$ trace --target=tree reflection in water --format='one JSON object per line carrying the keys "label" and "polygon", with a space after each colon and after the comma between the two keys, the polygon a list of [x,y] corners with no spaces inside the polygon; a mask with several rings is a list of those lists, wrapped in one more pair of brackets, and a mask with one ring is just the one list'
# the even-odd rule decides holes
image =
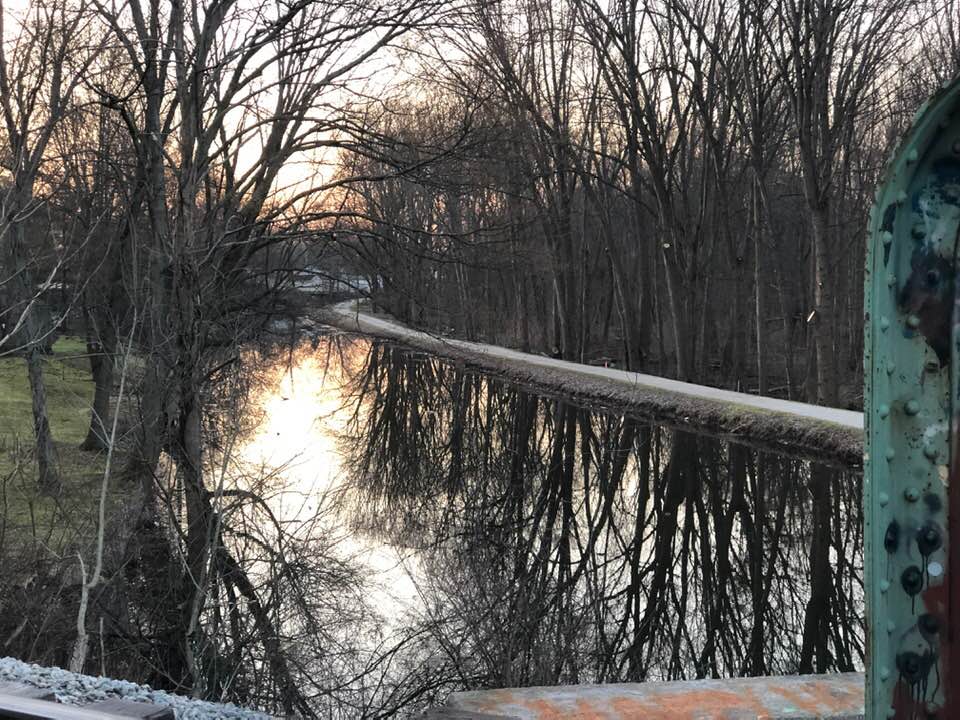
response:
{"label": "tree reflection in water", "polygon": [[714,438],[663,428],[641,419],[576,406],[561,398],[545,397],[452,363],[375,342],[350,384],[351,417],[340,441],[352,493],[354,526],[387,542],[419,548],[418,584],[424,599],[418,622],[431,634],[438,664],[454,669],[465,688],[853,670],[863,664],[861,476],[763,452]]}

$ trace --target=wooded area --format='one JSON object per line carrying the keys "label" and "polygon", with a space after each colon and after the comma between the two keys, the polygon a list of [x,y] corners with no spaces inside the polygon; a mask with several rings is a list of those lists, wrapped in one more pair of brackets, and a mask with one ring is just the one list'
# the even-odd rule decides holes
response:
{"label": "wooded area", "polygon": [[[959,0],[316,0],[8,0],[0,5],[0,358],[26,375],[25,407],[2,417],[3,435],[0,635],[4,654],[133,678],[172,690],[305,716],[386,717],[471,681],[464,666],[433,674],[410,648],[440,642],[427,626],[382,638],[356,568],[335,552],[333,540],[284,525],[265,500],[272,478],[237,469],[232,450],[257,419],[249,404],[268,359],[284,358],[273,341],[310,300],[296,288],[304,276],[361,277],[373,303],[409,323],[475,339],[768,395],[857,409],[861,402],[863,227],[883,163],[923,99],[960,69]],[[848,477],[816,466],[810,472],[809,565],[798,669],[852,666],[850,598],[839,593],[829,551],[856,545],[857,526],[835,517],[859,492]],[[645,678],[651,652],[667,663],[667,673],[766,670],[762,637],[680,658],[681,637],[654,638],[667,598],[667,554],[651,564],[656,604],[630,608],[640,639],[619,632],[597,674]],[[667,489],[654,501],[674,523],[681,505],[693,514],[697,472],[668,457],[691,441],[680,432],[661,444]],[[570,493],[574,440],[590,435],[590,421],[563,407],[541,420],[556,437],[553,476]],[[76,443],[57,429],[75,420],[61,402],[91,379],[94,387]],[[561,556],[559,602],[566,602],[585,567]],[[621,444],[643,437],[647,463],[658,440],[622,418]],[[669,553],[678,525],[658,525],[658,552]],[[709,635],[732,609],[720,600],[705,623]],[[550,507],[572,523],[569,506],[548,493]],[[560,658],[552,679],[578,677]],[[19,399],[19,385],[4,376],[3,395]],[[603,472],[622,473],[614,454]],[[67,357],[56,348],[82,340]]]}
{"label": "wooded area", "polygon": [[[376,694],[351,680],[370,677],[390,656],[386,649],[371,661],[353,647],[356,618],[368,611],[353,572],[308,534],[292,538],[264,501],[264,478],[233,478],[231,447],[253,420],[244,414],[244,399],[257,380],[249,349],[278,317],[290,317],[290,279],[326,221],[340,215],[325,195],[347,180],[330,178],[324,154],[367,144],[370,65],[413,29],[425,29],[442,6],[429,0],[402,0],[380,4],[295,0],[291,2],[38,0],[20,6],[0,5],[0,109],[2,116],[2,352],[27,364],[32,417],[15,417],[16,435],[4,439],[3,628],[4,652],[73,670],[94,669],[202,697],[230,699],[289,714],[312,717],[339,686],[358,694],[357,706]],[[61,332],[83,336],[96,388],[81,457],[51,432],[49,390],[58,379],[45,372],[45,357]],[[307,656],[326,659],[307,674],[298,671],[281,637],[291,616],[310,628]],[[380,697],[374,714],[390,715],[407,697]],[[29,483],[53,500],[29,494]]]}
{"label": "wooded area", "polygon": [[[405,321],[578,361],[614,360],[621,366],[708,384],[844,407],[860,408],[864,227],[873,192],[893,148],[923,100],[960,69],[956,2],[667,0],[661,1],[471,3],[452,12],[451,21],[417,46],[413,88],[396,115],[385,119],[383,133],[407,140],[413,169],[396,179],[349,188],[366,217],[356,250],[382,288],[382,305]],[[382,163],[357,158],[356,170],[380,171]]]}

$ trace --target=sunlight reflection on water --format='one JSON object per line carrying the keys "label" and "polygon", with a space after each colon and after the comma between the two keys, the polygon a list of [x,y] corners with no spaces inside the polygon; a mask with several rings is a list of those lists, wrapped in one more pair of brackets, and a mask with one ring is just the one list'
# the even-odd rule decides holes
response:
{"label": "sunlight reflection on water", "polygon": [[413,576],[417,572],[418,561],[409,550],[397,548],[378,538],[352,532],[349,526],[349,494],[343,484],[347,481],[338,440],[346,430],[348,418],[356,411],[356,399],[350,397],[348,387],[352,375],[361,367],[369,349],[369,343],[361,340],[340,345],[322,337],[315,349],[303,342],[285,361],[277,361],[268,374],[266,382],[254,399],[254,404],[263,414],[260,425],[239,449],[240,460],[246,465],[276,473],[281,487],[267,500],[272,510],[284,523],[303,524],[322,516],[320,531],[336,535],[341,553],[359,562],[368,570],[373,601],[383,614],[387,623],[420,604]]}

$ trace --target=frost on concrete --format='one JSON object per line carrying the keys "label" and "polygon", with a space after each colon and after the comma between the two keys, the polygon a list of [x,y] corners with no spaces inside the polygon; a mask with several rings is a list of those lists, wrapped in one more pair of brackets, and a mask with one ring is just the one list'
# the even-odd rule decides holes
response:
{"label": "frost on concrete", "polygon": [[0,658],[0,681],[16,682],[47,690],[53,693],[59,702],[76,705],[83,705],[105,700],[120,699],[171,707],[179,720],[195,720],[213,718],[221,718],[225,720],[269,720],[269,715],[227,704],[220,704],[196,700],[126,681],[78,674],[57,668],[40,666],[9,658]]}
{"label": "frost on concrete", "polygon": [[440,337],[406,327],[394,320],[357,311],[353,300],[323,309],[319,319],[342,329],[391,340],[472,366],[530,386],[540,392],[561,394],[574,402],[636,415],[666,426],[709,434],[790,455],[795,455],[845,467],[858,468],[862,465],[863,441],[863,413],[753,395],[687,383],[657,376],[592,366],[535,355],[501,347]]}

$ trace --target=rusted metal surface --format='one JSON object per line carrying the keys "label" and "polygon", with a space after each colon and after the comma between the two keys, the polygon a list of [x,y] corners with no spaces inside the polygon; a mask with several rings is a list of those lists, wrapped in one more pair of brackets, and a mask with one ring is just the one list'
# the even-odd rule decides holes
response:
{"label": "rusted metal surface", "polygon": [[862,720],[864,716],[864,678],[860,673],[815,676],[795,676],[678,682],[589,685],[512,689],[454,693],[444,706],[427,716],[438,720],[466,720],[470,718],[495,718],[519,720],[751,720]]}
{"label": "rusted metal surface", "polygon": [[960,532],[960,453],[960,351],[960,299],[956,270],[960,257],[960,82],[955,82],[930,99],[895,154],[871,214],[866,294],[865,391],[865,525],[867,624],[867,717],[871,720],[960,720],[960,644],[955,637],[960,630],[960,555],[951,548]]}

